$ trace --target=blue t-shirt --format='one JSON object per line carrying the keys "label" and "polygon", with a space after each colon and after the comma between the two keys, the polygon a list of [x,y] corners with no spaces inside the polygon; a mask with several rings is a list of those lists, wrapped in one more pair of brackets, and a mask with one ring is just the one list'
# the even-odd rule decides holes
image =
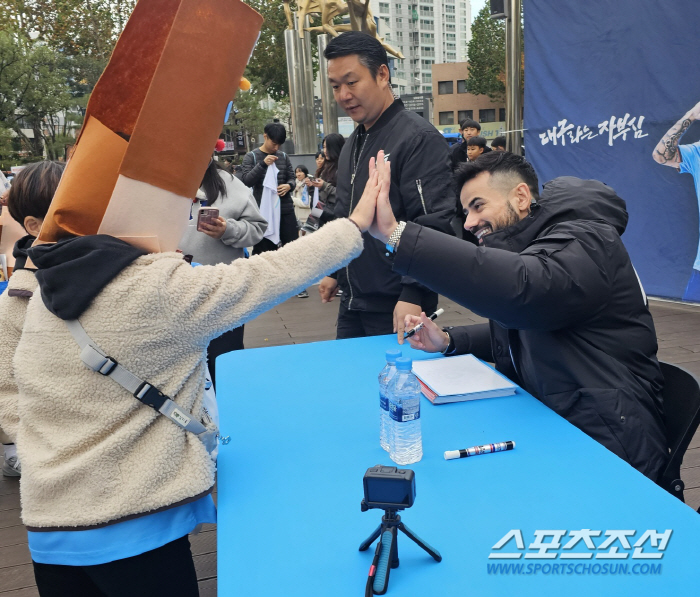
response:
{"label": "blue t-shirt", "polygon": [[[700,207],[700,142],[687,145],[678,145],[682,159],[680,166],[680,172],[689,173],[693,175],[698,202]],[[700,270],[700,243],[698,249],[693,269]]]}
{"label": "blue t-shirt", "polygon": [[121,522],[101,528],[78,531],[68,531],[28,532],[28,545],[33,560],[38,563],[80,566],[97,565],[142,554],[165,545],[190,533],[199,523],[216,523],[216,508],[210,494],[198,500],[160,512]]}

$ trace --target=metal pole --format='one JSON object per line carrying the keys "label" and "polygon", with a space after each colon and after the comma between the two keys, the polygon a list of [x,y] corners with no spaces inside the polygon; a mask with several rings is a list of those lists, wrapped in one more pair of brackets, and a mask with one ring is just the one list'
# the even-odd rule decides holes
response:
{"label": "metal pole", "polygon": [[[305,16],[304,28],[307,30],[303,40],[302,54],[304,67],[304,94],[305,104],[309,107],[308,122],[309,131],[307,131],[309,147],[304,153],[315,153],[318,147],[319,141],[318,136],[315,103],[314,85],[312,55],[311,34],[307,31],[310,26],[309,16]],[[300,22],[297,26],[301,26]]]}
{"label": "metal pole", "polygon": [[332,88],[328,80],[327,73],[327,59],[323,56],[329,40],[328,34],[320,34],[318,38],[319,70],[319,79],[321,91],[323,122],[323,128],[324,136],[330,133],[338,133],[338,115],[337,104],[334,98]]}
{"label": "metal pole", "polygon": [[521,56],[521,0],[508,0],[509,12],[506,22],[506,130],[506,150],[521,156],[522,136],[522,105],[520,88]]}
{"label": "metal pole", "polygon": [[312,73],[306,67],[307,62],[310,62],[310,56],[306,60],[305,43],[300,37],[297,30],[286,29],[284,33],[290,93],[290,103],[293,139],[295,146],[295,153],[314,153],[316,146],[316,135],[314,118],[313,93],[312,87],[309,95],[308,79],[312,77]]}

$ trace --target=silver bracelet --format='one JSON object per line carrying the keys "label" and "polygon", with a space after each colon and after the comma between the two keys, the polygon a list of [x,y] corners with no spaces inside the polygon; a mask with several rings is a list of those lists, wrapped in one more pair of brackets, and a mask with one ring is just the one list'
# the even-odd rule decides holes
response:
{"label": "silver bracelet", "polygon": [[386,245],[386,250],[390,253],[395,253],[397,245],[406,226],[406,222],[401,221],[403,222],[399,222],[397,226],[391,234]]}
{"label": "silver bracelet", "polygon": [[449,348],[452,341],[450,334],[446,330],[442,330],[446,335],[448,340],[448,344],[447,345],[441,352],[441,354],[445,355],[447,352]]}

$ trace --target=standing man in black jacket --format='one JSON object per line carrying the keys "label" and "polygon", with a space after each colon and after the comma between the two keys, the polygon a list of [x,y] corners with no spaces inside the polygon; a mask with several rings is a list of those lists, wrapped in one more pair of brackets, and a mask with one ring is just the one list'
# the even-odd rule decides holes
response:
{"label": "standing man in black jacket", "polygon": [[[264,181],[268,166],[275,163],[279,171],[277,192],[280,198],[280,247],[298,238],[298,232],[291,192],[295,184],[294,170],[287,154],[278,149],[286,141],[286,129],[281,123],[268,123],[264,129],[264,142],[261,147],[252,151],[245,155],[240,170],[236,175],[247,186],[252,188],[255,199],[259,208],[261,201]],[[264,238],[254,246],[253,254],[278,249],[276,245],[267,238]]]}
{"label": "standing man in black jacket", "polygon": [[[423,118],[404,109],[402,102],[393,96],[386,52],[378,40],[362,32],[347,32],[331,40],[324,53],[328,61],[328,76],[334,91],[335,99],[358,125],[345,143],[339,159],[335,217],[346,217],[356,204],[368,179],[369,159],[382,148],[393,163],[391,198],[391,206],[398,218],[408,221],[430,221],[432,226],[449,231],[449,219],[454,215],[454,198],[448,161],[448,147],[442,135]],[[394,273],[384,245],[365,234],[365,249],[361,255],[333,277],[325,277],[318,288],[323,302],[331,301],[340,288],[343,292],[338,316],[337,339],[395,333],[402,344],[405,315],[435,310],[438,295],[410,278]]]}
{"label": "standing man in black jacket", "polygon": [[629,220],[624,201],[609,187],[597,181],[562,176],[546,184],[540,199],[536,172],[524,158],[507,152],[492,152],[459,167],[457,179],[461,203],[467,217],[465,225],[478,239],[479,247],[411,223],[397,223],[384,194],[391,181],[383,162],[378,165],[383,185],[371,234],[390,244],[396,272],[411,276],[491,321],[487,324],[441,330],[423,315],[407,317],[406,326],[413,326],[422,320],[426,326],[409,341],[414,348],[450,355],[468,353],[495,363],[498,369],[563,417],[656,482],[668,458],[661,391],[663,379],[656,356],[657,344],[654,326],[643,290],[620,236]]}

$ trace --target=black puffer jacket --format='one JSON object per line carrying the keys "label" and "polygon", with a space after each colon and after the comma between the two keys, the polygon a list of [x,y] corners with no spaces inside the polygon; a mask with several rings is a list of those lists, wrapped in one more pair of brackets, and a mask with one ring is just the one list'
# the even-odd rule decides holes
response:
{"label": "black puffer jacket", "polygon": [[410,224],[402,236],[393,269],[413,277],[491,321],[489,326],[467,326],[451,330],[457,354],[471,352],[484,359],[495,361],[497,368],[563,417],[655,481],[667,459],[667,452],[661,393],[663,379],[656,356],[657,344],[654,326],[641,285],[620,237],[626,226],[628,217],[624,201],[609,187],[601,183],[563,176],[546,184],[538,205],[518,224],[485,236],[483,248]]}
{"label": "black puffer jacket", "polygon": [[[366,134],[363,124],[358,126],[343,146],[338,165],[335,217],[347,217],[360,199],[368,179],[370,158],[375,157],[380,149],[384,150],[391,164],[391,181],[390,200],[395,215],[399,220],[414,221],[445,231],[451,231],[449,221],[455,214],[451,175],[448,165],[448,145],[440,133],[429,123],[416,113],[405,110],[402,101],[397,99],[380,117]],[[408,277],[403,278],[392,271],[391,261],[383,244],[365,232],[364,237],[365,248],[361,255],[337,273],[338,284],[344,292],[342,302],[348,309],[364,311],[392,312],[398,299],[423,306],[426,311],[437,304],[437,295]]]}
{"label": "black puffer jacket", "polygon": [[[268,166],[264,161],[268,154],[257,148],[244,156],[240,171],[235,174],[244,184],[252,189],[256,201],[259,208],[262,197],[263,182],[267,173]],[[277,177],[279,185],[286,184],[290,185],[290,191],[280,196],[280,213],[295,213],[292,198],[292,192],[296,184],[294,169],[289,158],[285,152],[277,151],[274,155],[278,158],[275,164],[279,171]]]}

